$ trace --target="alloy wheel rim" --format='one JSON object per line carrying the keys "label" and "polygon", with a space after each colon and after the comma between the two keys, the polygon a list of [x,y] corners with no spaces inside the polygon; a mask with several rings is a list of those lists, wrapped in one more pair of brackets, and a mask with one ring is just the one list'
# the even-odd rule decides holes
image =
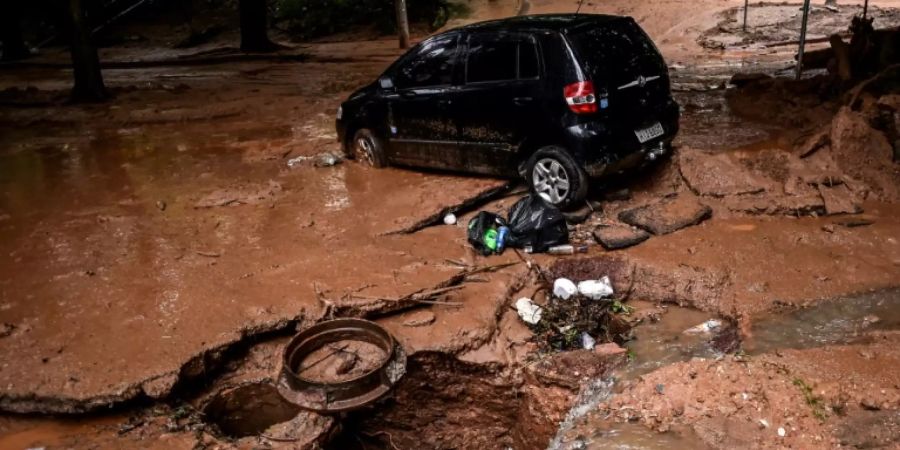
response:
{"label": "alloy wheel rim", "polygon": [[370,139],[366,137],[359,137],[356,141],[355,149],[355,153],[358,159],[362,162],[372,165],[374,160],[373,156],[374,150],[374,146]]}
{"label": "alloy wheel rim", "polygon": [[550,203],[555,205],[561,203],[568,195],[570,188],[570,183],[568,174],[560,162],[551,158],[543,158],[535,164],[532,175],[533,179],[533,185],[536,192],[541,198]]}

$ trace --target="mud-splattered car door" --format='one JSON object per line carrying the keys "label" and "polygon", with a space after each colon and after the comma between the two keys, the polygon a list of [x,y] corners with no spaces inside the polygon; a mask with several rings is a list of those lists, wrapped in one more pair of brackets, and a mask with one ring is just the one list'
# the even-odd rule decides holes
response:
{"label": "mud-splattered car door", "polygon": [[463,167],[458,144],[458,129],[452,112],[454,96],[457,88],[454,84],[456,64],[458,57],[458,34],[440,36],[424,41],[415,52],[401,62],[392,77],[396,91],[387,95],[389,139],[388,158],[393,163],[406,165],[459,170]]}
{"label": "mud-splattered car door", "polygon": [[465,51],[464,72],[464,82],[457,95],[457,111],[460,128],[460,146],[468,171],[489,174],[511,175],[515,173],[515,158],[519,147],[526,137],[535,133],[541,122],[541,70],[537,44],[532,36],[518,33],[486,34],[469,34]]}

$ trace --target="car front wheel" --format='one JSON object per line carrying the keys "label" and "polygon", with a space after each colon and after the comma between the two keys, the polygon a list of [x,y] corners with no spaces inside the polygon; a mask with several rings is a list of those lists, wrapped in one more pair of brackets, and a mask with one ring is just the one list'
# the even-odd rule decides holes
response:
{"label": "car front wheel", "polygon": [[547,203],[561,209],[568,209],[582,202],[586,196],[588,185],[586,174],[578,165],[568,152],[559,147],[549,146],[538,150],[530,159],[529,168],[527,176],[532,192],[539,196]]}
{"label": "car front wheel", "polygon": [[369,129],[364,128],[357,131],[354,135],[350,148],[352,157],[361,163],[370,165],[374,167],[379,168],[387,166],[387,160],[385,154],[385,147],[383,141]]}

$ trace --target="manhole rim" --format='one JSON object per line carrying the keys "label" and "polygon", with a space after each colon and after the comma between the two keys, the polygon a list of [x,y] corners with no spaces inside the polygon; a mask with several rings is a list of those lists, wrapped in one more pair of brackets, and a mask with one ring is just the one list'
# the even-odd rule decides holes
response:
{"label": "manhole rim", "polygon": [[[284,399],[306,410],[322,413],[332,413],[353,410],[367,405],[379,399],[389,392],[399,378],[392,380],[387,368],[402,365],[405,372],[406,355],[390,333],[378,324],[362,319],[344,318],[319,323],[300,332],[291,339],[282,352],[281,368],[276,387]],[[308,355],[325,345],[345,340],[358,340],[378,346],[385,353],[374,369],[350,379],[333,382],[326,382],[305,377],[299,374],[296,370]]]}

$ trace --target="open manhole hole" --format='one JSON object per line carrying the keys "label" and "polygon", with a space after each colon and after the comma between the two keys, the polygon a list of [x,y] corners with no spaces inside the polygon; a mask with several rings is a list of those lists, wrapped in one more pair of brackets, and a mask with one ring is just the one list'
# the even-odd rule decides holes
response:
{"label": "open manhole hole", "polygon": [[339,319],[318,324],[303,331],[294,337],[285,348],[277,390],[287,401],[304,409],[321,413],[332,413],[353,410],[372,403],[387,394],[405,373],[406,356],[402,349],[388,332],[373,322],[359,319]]}
{"label": "open manhole hole", "polygon": [[225,435],[236,438],[259,435],[274,425],[291,420],[302,411],[299,407],[285,400],[273,385],[266,383],[253,383],[223,390],[217,394],[204,408],[204,412],[207,422],[214,424]]}

